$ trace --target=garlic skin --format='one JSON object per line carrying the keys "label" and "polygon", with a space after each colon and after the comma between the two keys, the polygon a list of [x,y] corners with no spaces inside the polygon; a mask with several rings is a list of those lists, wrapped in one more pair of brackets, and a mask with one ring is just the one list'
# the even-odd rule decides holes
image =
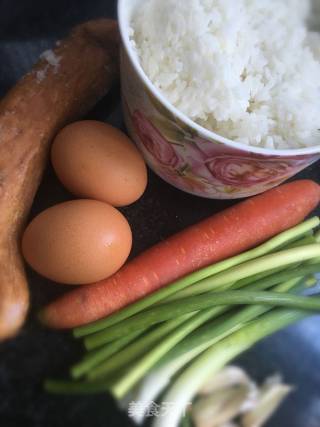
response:
{"label": "garlic skin", "polygon": [[228,387],[209,395],[200,398],[192,405],[192,418],[196,427],[220,427],[228,423],[239,414],[243,405],[247,399],[250,392],[248,385],[238,385],[236,386]]}
{"label": "garlic skin", "polygon": [[260,389],[260,394],[257,402],[255,406],[249,411],[244,414],[241,419],[241,427],[262,427],[265,423],[274,413],[278,408],[285,398],[293,391],[293,387],[282,383],[281,377],[277,375],[267,379]]}

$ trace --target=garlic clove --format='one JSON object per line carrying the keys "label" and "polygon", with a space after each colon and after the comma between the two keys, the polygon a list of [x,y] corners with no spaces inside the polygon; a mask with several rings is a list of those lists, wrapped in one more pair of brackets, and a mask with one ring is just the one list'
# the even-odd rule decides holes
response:
{"label": "garlic clove", "polygon": [[193,420],[196,427],[218,427],[229,422],[241,412],[241,408],[248,398],[251,389],[246,385],[237,386],[226,388],[209,395],[201,397],[192,405],[191,414]]}
{"label": "garlic clove", "polygon": [[293,389],[291,386],[281,383],[281,379],[278,375],[273,377],[271,377],[265,382],[260,391],[260,395],[257,403],[254,408],[247,412],[242,416],[241,423],[241,427],[261,427],[273,414],[283,401]]}
{"label": "garlic clove", "polygon": [[219,390],[236,385],[242,385],[240,384],[248,385],[251,381],[249,377],[244,370],[239,367],[235,366],[227,366],[219,372],[213,376],[209,378],[209,380],[203,385],[199,391],[199,395],[207,395]]}

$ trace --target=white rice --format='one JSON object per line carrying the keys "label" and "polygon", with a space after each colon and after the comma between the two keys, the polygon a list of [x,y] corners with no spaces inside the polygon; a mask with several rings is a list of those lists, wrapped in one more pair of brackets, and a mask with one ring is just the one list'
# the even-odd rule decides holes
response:
{"label": "white rice", "polygon": [[[320,34],[308,32],[306,22],[309,15],[313,16],[312,29],[319,30],[318,22],[314,19],[315,13],[310,14],[311,4],[308,0],[142,0],[132,19],[132,43],[139,56],[143,69],[153,83],[172,104],[200,125],[228,138],[246,144],[277,149],[296,148],[320,144],[320,43]],[[318,10],[320,0],[316,0]]]}

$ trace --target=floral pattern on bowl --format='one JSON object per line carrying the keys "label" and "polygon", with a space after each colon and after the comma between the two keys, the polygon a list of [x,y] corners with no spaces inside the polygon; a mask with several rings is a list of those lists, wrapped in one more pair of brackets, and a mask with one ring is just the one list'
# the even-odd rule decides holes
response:
{"label": "floral pattern on bowl", "polygon": [[203,197],[219,199],[227,199],[247,197],[260,193],[277,185],[294,175],[320,158],[319,154],[288,156],[251,153],[250,148],[242,150],[214,140],[209,140],[205,138],[193,128],[172,114],[149,90],[137,75],[126,55],[122,55],[122,96],[125,120],[130,134],[143,154],[151,169],[166,181],[181,190]]}
{"label": "floral pattern on bowl", "polygon": [[[269,158],[237,150],[197,137],[190,139],[189,135],[185,133],[185,138],[173,141],[165,138],[158,127],[140,111],[136,110],[131,116],[134,131],[140,148],[144,154],[153,170],[157,171],[162,178],[179,188],[196,194],[224,198],[237,198],[259,193],[278,184],[304,168],[311,159],[305,157],[285,157]],[[180,132],[184,131],[180,127]]]}

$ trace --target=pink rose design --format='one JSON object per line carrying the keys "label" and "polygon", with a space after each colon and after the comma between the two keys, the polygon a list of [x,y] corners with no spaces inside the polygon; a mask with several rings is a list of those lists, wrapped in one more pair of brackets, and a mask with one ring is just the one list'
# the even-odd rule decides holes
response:
{"label": "pink rose design", "polygon": [[260,184],[268,184],[282,180],[291,175],[293,171],[298,171],[301,167],[305,166],[305,159],[287,158],[281,158],[281,163],[279,157],[267,158],[261,155],[248,153],[208,141],[199,138],[195,138],[195,143],[198,149],[205,157],[204,164],[206,167],[206,172],[198,168],[198,172],[208,180],[208,171],[210,175],[209,181],[212,182],[212,178],[222,184],[235,187],[244,187],[246,188],[256,186]]}
{"label": "pink rose design", "polygon": [[135,130],[141,141],[144,146],[153,157],[163,165],[168,167],[175,168],[179,167],[181,161],[177,154],[170,143],[166,140],[150,121],[137,109],[132,115],[132,119]]}
{"label": "pink rose design", "polygon": [[283,181],[299,171],[309,164],[316,160],[318,156],[311,155],[295,157],[269,156],[249,152],[204,139],[199,136],[192,137],[187,133],[181,132],[182,137],[176,145],[169,142],[152,122],[138,109],[132,114],[127,112],[139,145],[143,148],[149,163],[160,176],[168,182],[177,187],[195,194],[211,197],[223,197],[227,194],[227,198],[246,197],[263,191]]}
{"label": "pink rose design", "polygon": [[213,177],[227,185],[235,186],[250,187],[263,183],[265,184],[283,177],[287,176],[292,168],[290,165],[284,162],[280,163],[275,161],[269,160],[260,161],[251,158],[230,156],[226,155],[227,156],[217,156],[206,161],[206,165]]}

